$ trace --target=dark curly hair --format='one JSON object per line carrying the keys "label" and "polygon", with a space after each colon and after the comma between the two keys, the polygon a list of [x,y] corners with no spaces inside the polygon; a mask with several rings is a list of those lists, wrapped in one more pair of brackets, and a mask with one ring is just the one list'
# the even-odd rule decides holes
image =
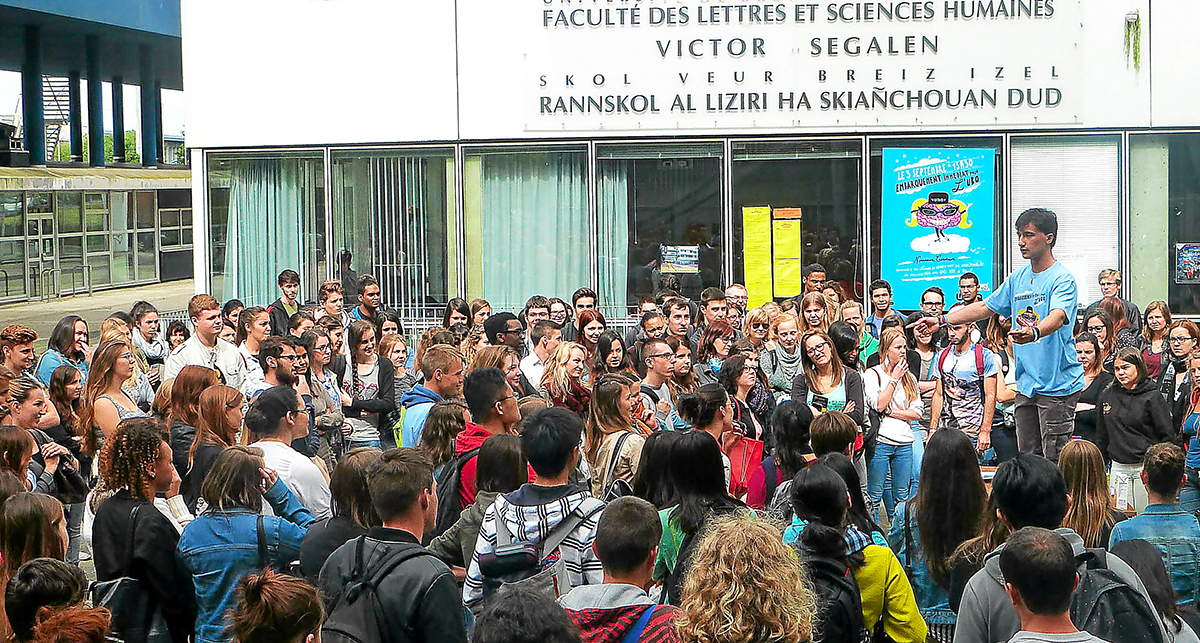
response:
{"label": "dark curly hair", "polygon": [[134,497],[150,501],[153,497],[153,479],[147,472],[154,470],[161,453],[162,443],[166,438],[165,426],[159,421],[149,418],[131,418],[120,423],[114,436],[106,442],[101,452],[99,469],[103,486],[108,492],[127,488]]}

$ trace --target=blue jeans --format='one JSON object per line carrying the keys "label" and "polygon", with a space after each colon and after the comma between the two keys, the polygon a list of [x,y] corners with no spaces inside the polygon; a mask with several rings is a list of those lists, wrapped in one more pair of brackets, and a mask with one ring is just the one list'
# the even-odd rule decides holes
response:
{"label": "blue jeans", "polygon": [[[908,493],[912,480],[912,444],[892,445],[880,442],[875,447],[875,455],[866,471],[866,496],[871,502],[871,508],[877,520],[880,515],[880,503],[887,512],[889,521],[895,513],[896,505],[908,500]],[[883,498],[883,489],[889,485],[889,498]],[[892,476],[892,481],[888,482],[888,475]]]}
{"label": "blue jeans", "polygon": [[381,449],[381,440],[368,440],[366,441],[348,441],[347,451],[362,447],[372,447],[377,449]]}
{"label": "blue jeans", "polygon": [[1200,470],[1188,467],[1185,467],[1185,481],[1179,493],[1179,502],[1184,510],[1196,514],[1200,509]]}
{"label": "blue jeans", "polygon": [[[877,520],[879,507],[883,503],[890,522],[897,504],[908,500],[912,474],[913,444],[897,445],[889,445],[881,441],[876,446],[874,456],[868,466],[868,497]],[[884,497],[884,490],[890,484],[888,499]],[[891,479],[888,483],[889,474]]]}

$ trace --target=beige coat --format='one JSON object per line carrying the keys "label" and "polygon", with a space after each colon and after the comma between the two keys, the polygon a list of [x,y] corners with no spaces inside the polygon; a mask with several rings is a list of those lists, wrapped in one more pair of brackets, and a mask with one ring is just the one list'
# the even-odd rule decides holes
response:
{"label": "beige coat", "polygon": [[612,464],[613,452],[621,435],[628,433],[617,460],[613,479],[621,479],[631,483],[639,465],[641,452],[645,440],[642,436],[632,432],[622,431],[615,431],[605,435],[598,450],[595,464],[592,468],[592,493],[594,497],[601,498],[610,481],[607,477]]}

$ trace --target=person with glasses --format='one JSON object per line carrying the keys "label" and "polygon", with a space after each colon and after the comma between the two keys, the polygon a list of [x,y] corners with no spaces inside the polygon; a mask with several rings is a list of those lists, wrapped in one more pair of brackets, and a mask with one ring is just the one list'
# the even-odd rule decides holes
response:
{"label": "person with glasses", "polygon": [[943,292],[939,287],[933,286],[922,293],[920,305],[922,312],[927,315],[942,315],[945,311],[945,297]]}
{"label": "person with glasses", "polygon": [[693,369],[700,385],[716,383],[716,375],[725,359],[729,357],[736,336],[733,327],[721,319],[706,325],[699,340],[695,363]]}
{"label": "person with glasses", "polygon": [[677,413],[671,388],[675,359],[675,353],[668,341],[660,338],[651,338],[643,345],[645,376],[641,383],[640,392],[645,408],[654,409],[658,426],[663,430],[686,430],[688,426]]}
{"label": "person with glasses", "polygon": [[751,309],[747,314],[743,324],[743,332],[745,336],[758,351],[763,351],[769,348],[770,329],[772,321],[768,314],[762,307]]}
{"label": "person with glasses", "polygon": [[726,301],[729,306],[738,306],[745,310],[747,309],[749,297],[748,291],[744,285],[738,284],[729,285],[725,290]]}
{"label": "person with glasses", "polygon": [[350,405],[343,405],[343,413],[351,429],[347,446],[351,449],[363,446],[371,446],[385,450],[397,447],[396,436],[386,418],[396,410],[394,389],[395,383],[394,368],[389,360],[380,358],[377,352],[374,326],[369,322],[359,320],[352,323],[348,329],[348,345],[350,356],[345,371],[340,374],[340,387],[351,397]]}
{"label": "person with glasses", "polygon": [[1167,340],[1168,350],[1164,356],[1163,364],[1158,377],[1158,386],[1165,399],[1175,410],[1173,414],[1177,427],[1180,423],[1181,400],[1186,400],[1189,394],[1190,384],[1191,380],[1187,364],[1194,351],[1200,347],[1200,326],[1190,320],[1176,320],[1168,327]]}
{"label": "person with glasses", "polygon": [[309,388],[312,393],[314,420],[319,430],[318,455],[325,460],[327,467],[330,471],[343,451],[344,439],[349,435],[349,427],[345,422],[342,407],[351,403],[349,395],[341,389],[332,366],[334,344],[329,332],[324,327],[317,327],[304,334],[301,339],[310,349],[309,370],[308,374]]}
{"label": "person with glasses", "polygon": [[[1085,311],[1085,316],[1099,309],[1103,300],[1110,297],[1114,298],[1121,304],[1120,308],[1123,312],[1131,331],[1136,335],[1141,335],[1143,322],[1141,313],[1137,305],[1131,301],[1126,301],[1120,297],[1120,290],[1122,282],[1122,276],[1120,270],[1110,269],[1103,269],[1097,277],[1101,292],[1101,298],[1089,305]],[[1117,320],[1114,318],[1114,327]]]}
{"label": "person with glasses", "polygon": [[1112,320],[1104,310],[1099,309],[1085,313],[1083,329],[1094,335],[1098,341],[1101,349],[1098,358],[1103,368],[1111,373],[1113,369],[1113,362],[1116,350],[1116,335],[1113,329]]}
{"label": "person with glasses", "polygon": [[629,348],[631,362],[640,378],[645,376],[645,364],[642,358],[645,343],[651,339],[664,337],[666,330],[666,318],[655,308],[642,313],[638,326],[626,335],[626,344]]}
{"label": "person with glasses", "polygon": [[796,317],[789,313],[781,313],[770,325],[771,348],[759,350],[759,362],[777,402],[782,402],[788,399],[788,394],[794,381],[799,373],[801,365],[801,352],[798,347],[799,323]]}
{"label": "person with glasses", "polygon": [[[331,517],[331,495],[328,476],[313,458],[305,457],[291,446],[294,440],[308,436],[309,411],[294,388],[287,386],[276,386],[263,391],[252,403],[244,418],[245,425],[254,442],[249,447],[260,449],[266,467],[275,471],[278,477],[317,521]],[[370,326],[368,322],[355,322],[352,327],[358,323]]]}
{"label": "person with glasses", "polygon": [[804,402],[812,406],[815,412],[842,411],[851,417],[857,425],[862,426],[864,415],[863,381],[859,372],[845,367],[835,352],[833,343],[827,334],[821,331],[809,331],[802,336],[799,344],[801,352],[802,366],[791,387],[791,399]]}
{"label": "person with glasses", "polygon": [[298,379],[294,370],[296,358],[296,345],[295,338],[289,335],[267,337],[259,345],[257,359],[263,371],[263,379],[255,381],[248,385],[246,393],[247,398],[253,401],[256,395],[269,388],[276,386],[281,386],[297,387]]}
{"label": "person with glasses", "polygon": [[[459,510],[469,507],[474,503],[477,491],[476,482],[478,451],[485,441],[493,435],[515,434],[521,419],[516,396],[501,370],[490,367],[475,369],[467,376],[463,384],[463,393],[471,419],[454,440],[454,458],[459,459],[474,451],[475,455],[465,459],[460,470],[458,496]],[[529,468],[529,480],[536,479],[536,474]]]}

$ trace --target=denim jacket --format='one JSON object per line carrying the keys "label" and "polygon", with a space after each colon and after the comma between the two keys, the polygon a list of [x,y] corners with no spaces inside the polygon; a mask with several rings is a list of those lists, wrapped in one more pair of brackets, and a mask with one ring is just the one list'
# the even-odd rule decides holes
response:
{"label": "denim jacket", "polygon": [[1141,515],[1121,522],[1114,526],[1110,539],[1109,549],[1119,541],[1142,539],[1154,545],[1162,554],[1180,604],[1194,604],[1200,597],[1200,523],[1194,515],[1175,503],[1148,505]]}
{"label": "denim jacket", "polygon": [[[260,570],[257,524],[260,514],[243,509],[220,510],[210,509],[187,525],[180,538],[178,551],[186,567],[192,572],[198,610],[195,633],[196,643],[212,643],[230,641],[226,632],[229,612],[234,607],[236,583],[243,576]],[[309,525],[315,521],[313,514],[302,505],[282,481],[278,479],[263,496],[277,516],[262,516],[269,565],[277,569],[297,559],[303,539]]]}

